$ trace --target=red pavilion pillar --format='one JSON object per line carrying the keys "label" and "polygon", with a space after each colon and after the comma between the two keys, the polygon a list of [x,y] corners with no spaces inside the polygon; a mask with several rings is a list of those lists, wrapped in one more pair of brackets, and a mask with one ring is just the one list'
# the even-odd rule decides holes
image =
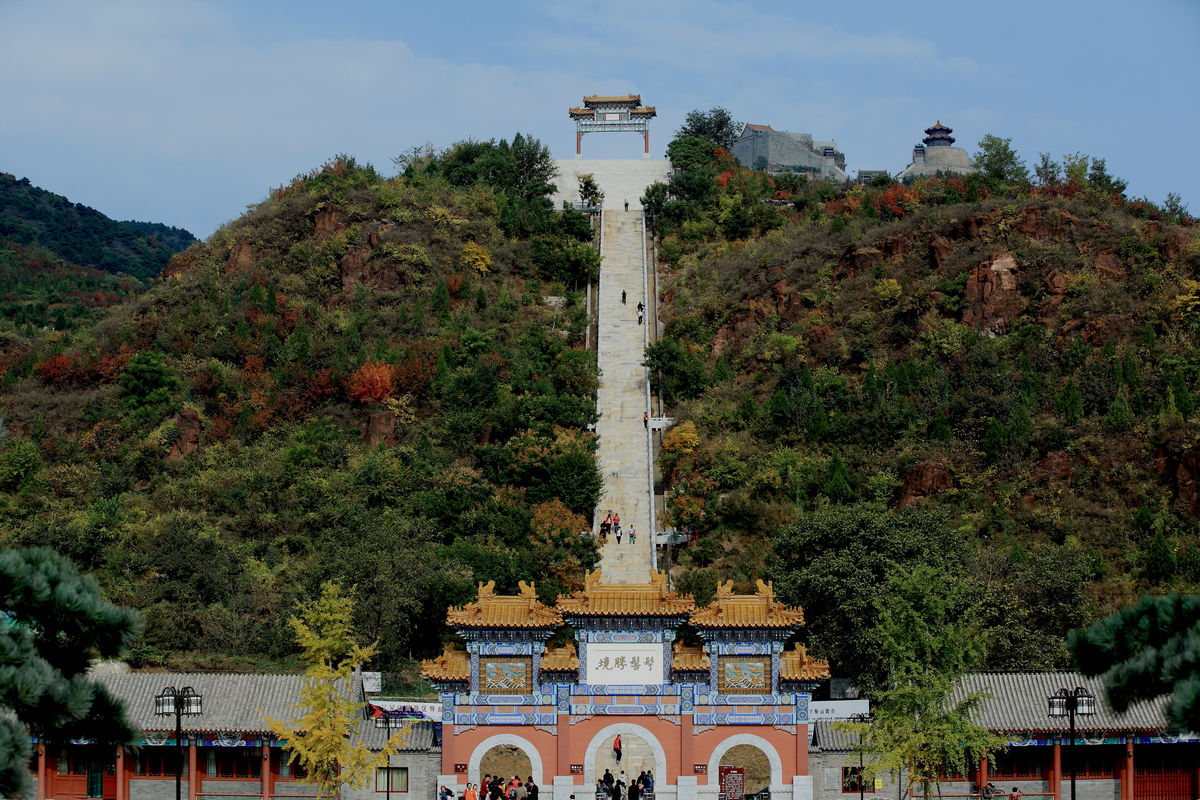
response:
{"label": "red pavilion pillar", "polygon": [[261,778],[261,782],[262,800],[270,800],[273,790],[274,776],[272,772],[272,763],[270,746],[267,742],[262,744],[262,762],[260,774]]}
{"label": "red pavilion pillar", "polygon": [[47,774],[47,750],[45,742],[38,743],[38,800],[44,800],[47,796],[46,784]]}
{"label": "red pavilion pillar", "polygon": [[193,742],[188,744],[188,800],[196,800],[199,789],[198,756],[196,744]]}
{"label": "red pavilion pillar", "polygon": [[1052,796],[1052,800],[1061,800],[1062,772],[1062,748],[1061,741],[1056,740],[1053,745],[1053,756],[1050,785],[1049,790]]}
{"label": "red pavilion pillar", "polygon": [[576,154],[577,156],[581,155],[582,132],[577,130],[577,136],[576,134],[577,141]]}
{"label": "red pavilion pillar", "polygon": [[648,129],[644,131],[644,153],[649,156],[649,134]]}

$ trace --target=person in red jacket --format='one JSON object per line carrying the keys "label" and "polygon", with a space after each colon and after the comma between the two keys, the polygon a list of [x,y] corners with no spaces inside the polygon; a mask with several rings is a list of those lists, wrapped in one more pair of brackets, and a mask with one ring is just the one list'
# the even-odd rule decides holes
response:
{"label": "person in red jacket", "polygon": [[616,761],[620,764],[622,752],[621,738],[619,734],[614,738],[613,749]]}

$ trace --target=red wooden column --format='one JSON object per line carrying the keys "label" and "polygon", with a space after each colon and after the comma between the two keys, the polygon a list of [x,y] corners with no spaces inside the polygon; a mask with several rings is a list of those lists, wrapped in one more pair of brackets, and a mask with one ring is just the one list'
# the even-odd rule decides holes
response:
{"label": "red wooden column", "polygon": [[117,745],[116,760],[116,800],[127,800],[128,796],[128,777],[126,773],[125,754],[125,748],[121,745]]}
{"label": "red wooden column", "polygon": [[38,791],[37,796],[38,800],[45,800],[47,793],[46,789],[47,769],[47,760],[46,747],[45,743],[38,743]]}
{"label": "red wooden column", "polygon": [[649,133],[647,129],[644,133],[644,153],[648,155],[649,153]]}
{"label": "red wooden column", "polygon": [[988,758],[984,757],[980,759],[978,770],[979,775],[978,777],[977,784],[981,787],[985,786],[989,780],[989,763]]}
{"label": "red wooden column", "polygon": [[272,770],[272,763],[270,745],[265,742],[262,746],[261,784],[262,792],[262,800],[270,800],[273,789],[274,776]]}
{"label": "red wooden column", "polygon": [[197,748],[194,743],[189,743],[188,748],[188,796],[189,800],[196,800],[199,790],[199,786]]}
{"label": "red wooden column", "polygon": [[581,131],[577,131],[577,145],[576,154],[581,156],[581,151],[582,133]]}
{"label": "red wooden column", "polygon": [[1134,796],[1133,785],[1134,787],[1134,744],[1130,741],[1125,744],[1125,750],[1124,767],[1122,776],[1121,791],[1121,800],[1133,800]]}
{"label": "red wooden column", "polygon": [[1062,764],[1061,741],[1055,741],[1053,745],[1052,762],[1049,790],[1054,800],[1061,800],[1062,772]]}

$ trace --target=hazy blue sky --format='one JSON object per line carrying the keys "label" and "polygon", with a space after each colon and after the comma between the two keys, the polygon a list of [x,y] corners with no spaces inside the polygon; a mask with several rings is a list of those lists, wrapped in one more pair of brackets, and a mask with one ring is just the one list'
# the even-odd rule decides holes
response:
{"label": "hazy blue sky", "polygon": [[[986,132],[1010,138],[1027,161],[1079,151],[1107,158],[1110,171],[1129,181],[1129,194],[1160,202],[1173,190],[1200,213],[1200,4],[1197,0],[946,2],[667,2],[612,0],[600,2],[256,2],[252,0],[0,0],[0,168],[116,217],[168,222],[204,236],[276,187],[338,152],[347,152],[391,175],[391,157],[413,145],[532,132],[562,158],[574,155],[574,129],[565,111],[585,94],[637,92],[660,112],[650,131],[652,154],[658,156],[688,110],[723,105],[738,119],[837,140],[850,169],[903,169],[924,128],[940,118],[971,153]],[[596,134],[584,139],[585,155],[631,157],[641,153],[638,136]]]}

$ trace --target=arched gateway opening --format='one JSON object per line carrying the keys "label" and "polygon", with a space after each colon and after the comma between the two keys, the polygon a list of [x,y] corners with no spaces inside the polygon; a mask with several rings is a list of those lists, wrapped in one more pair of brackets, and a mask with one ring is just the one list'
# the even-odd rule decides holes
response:
{"label": "arched gateway opening", "polygon": [[480,774],[480,781],[484,775],[498,775],[507,781],[518,775],[522,781],[532,775],[532,763],[528,755],[515,745],[496,745],[486,752],[481,759],[479,770]]}
{"label": "arched gateway opening", "polygon": [[[769,760],[764,752],[754,745],[743,744],[732,747],[721,757],[717,775],[719,782],[727,767],[740,772],[741,793],[733,793],[741,796],[755,794],[770,787],[771,776]],[[736,796],[727,800],[737,800]]]}
{"label": "arched gateway opening", "polygon": [[531,742],[519,736],[511,734],[497,734],[486,739],[474,748],[467,766],[467,782],[480,783],[485,774],[498,775],[510,780],[516,774],[523,780],[531,776],[540,785],[544,779],[542,762],[537,749]]}
{"label": "arched gateway opening", "polygon": [[[606,727],[593,736],[584,754],[584,774],[590,784],[601,778],[607,768],[616,778],[624,771],[627,785],[644,771],[651,772],[656,776],[665,776],[667,769],[666,753],[659,741],[644,727],[628,723],[620,723]],[[617,736],[621,736],[622,752],[619,763],[613,747]]]}

